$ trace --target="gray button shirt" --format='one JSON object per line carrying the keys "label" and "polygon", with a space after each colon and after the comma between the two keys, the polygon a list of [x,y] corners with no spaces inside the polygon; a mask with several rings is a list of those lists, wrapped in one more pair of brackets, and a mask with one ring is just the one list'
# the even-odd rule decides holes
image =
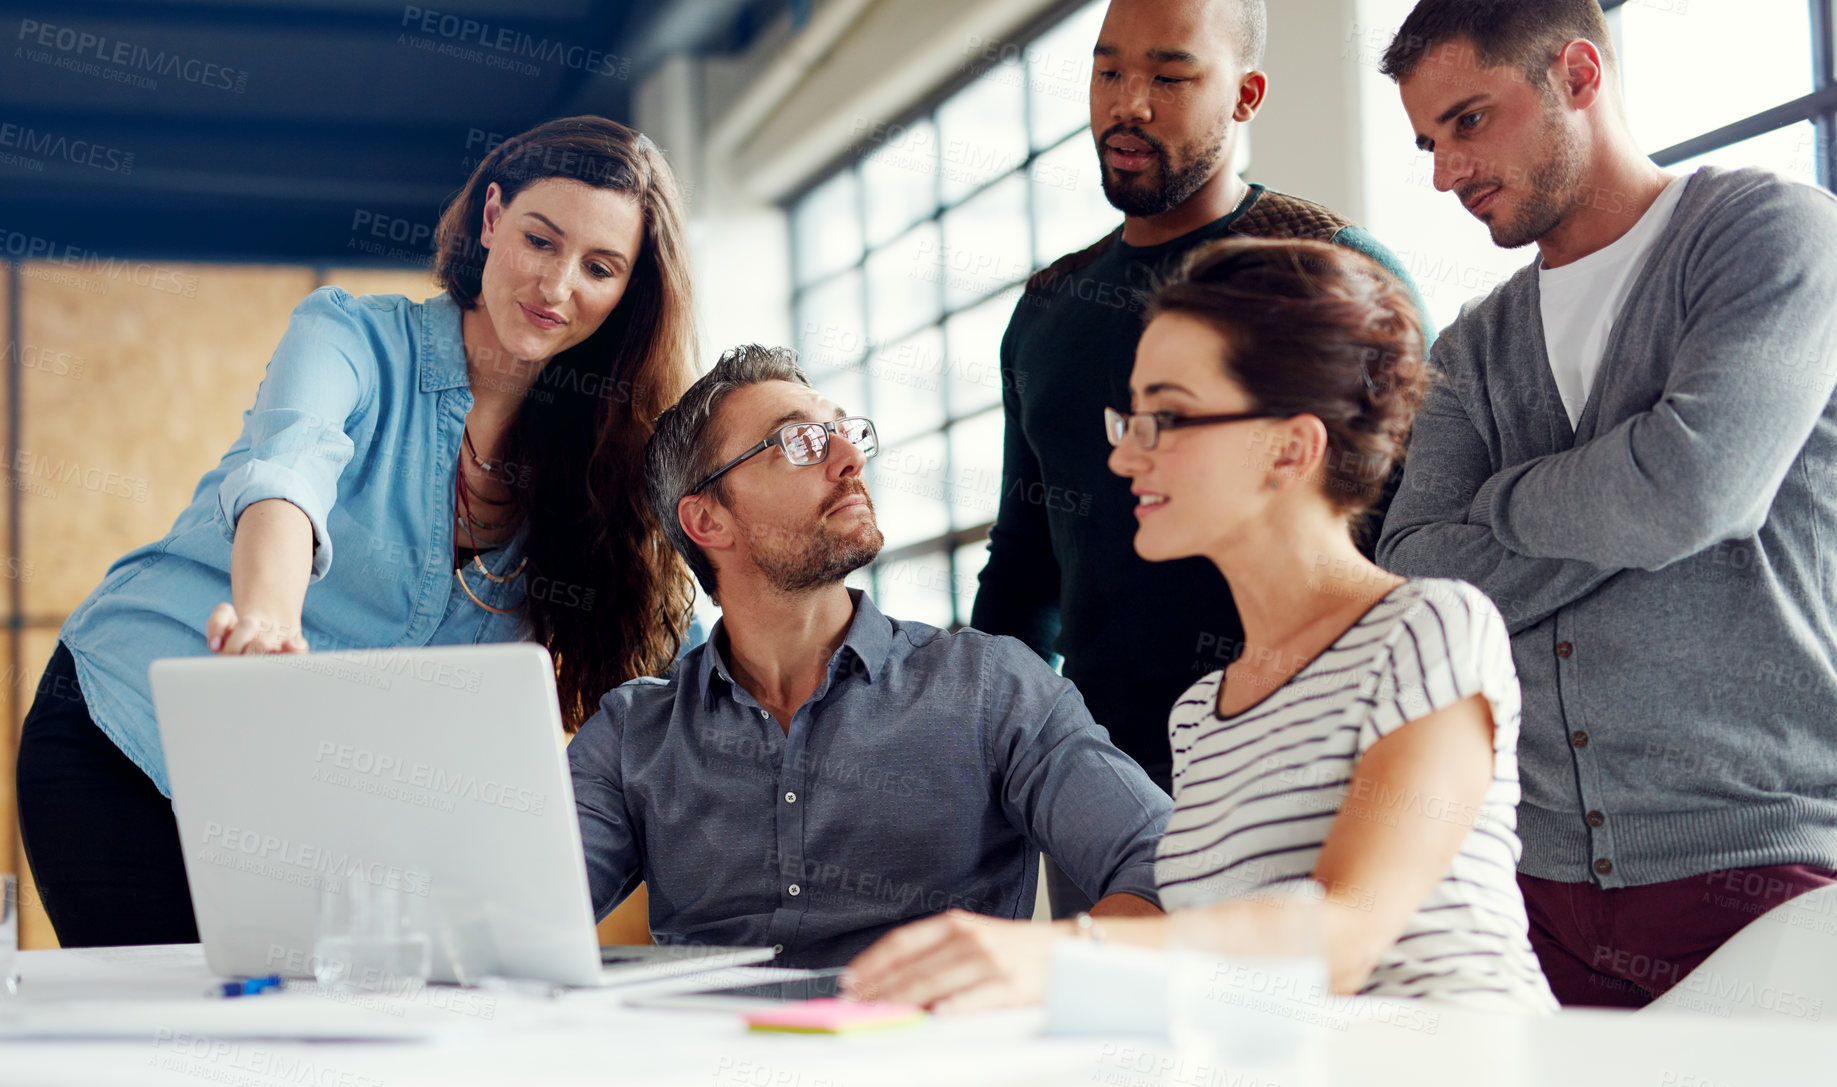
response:
{"label": "gray button shirt", "polygon": [[570,746],[569,757],[594,909],[602,917],[643,881],[649,886],[651,929],[660,944],[783,945],[782,964],[841,965],[893,927],[954,907],[1006,918],[1030,917],[1035,898],[1038,854],[1043,849],[1093,898],[1125,891],[1157,903],[1153,854],[1172,804],[1092,720],[1075,689],[1017,640],[888,619],[860,591],[851,591],[857,607],[847,638],[829,662],[827,677],[784,730],[731,676],[720,650],[724,628],[682,658],[670,680],[641,679],[609,692]]}

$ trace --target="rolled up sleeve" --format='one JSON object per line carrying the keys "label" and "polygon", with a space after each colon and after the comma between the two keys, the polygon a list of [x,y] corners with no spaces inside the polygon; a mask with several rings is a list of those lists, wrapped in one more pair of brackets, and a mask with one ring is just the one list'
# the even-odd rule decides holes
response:
{"label": "rolled up sleeve", "polygon": [[254,407],[245,416],[243,437],[248,449],[247,458],[227,473],[218,488],[218,504],[224,532],[232,540],[241,513],[256,502],[280,498],[298,507],[309,519],[315,541],[311,577],[315,582],[329,571],[334,549],[326,524],[336,499],[339,477],[354,455],[354,444],[346,432],[347,422],[371,396],[377,370],[377,351],[355,311],[354,299],[342,289],[327,287],[313,292],[295,310],[258,390]]}
{"label": "rolled up sleeve", "polygon": [[999,639],[984,677],[983,690],[989,693],[991,759],[1001,779],[1001,803],[1011,823],[1047,854],[1093,901],[1115,893],[1129,893],[1160,904],[1154,873],[1154,854],[1172,811],[1171,799],[1154,784],[1136,763],[1111,744],[1106,731],[1093,720],[1076,689],[1013,639]]}

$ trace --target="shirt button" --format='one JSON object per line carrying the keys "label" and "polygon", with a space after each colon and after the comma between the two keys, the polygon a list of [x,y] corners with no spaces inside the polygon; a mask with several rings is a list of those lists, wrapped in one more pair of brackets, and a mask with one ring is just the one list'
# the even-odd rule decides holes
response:
{"label": "shirt button", "polygon": [[1602,812],[1596,810],[1587,812],[1585,817],[1587,824],[1592,827],[1599,827],[1604,824],[1605,818]]}
{"label": "shirt button", "polygon": [[800,886],[796,884],[791,884],[788,888],[788,893],[792,896],[798,896],[801,892]]}
{"label": "shirt button", "polygon": [[787,791],[784,795],[785,802],[790,803],[795,803],[797,799],[797,794],[793,791]]}
{"label": "shirt button", "polygon": [[1600,874],[1605,875],[1611,873],[1613,866],[1611,860],[1604,858],[1600,858],[1595,861],[1593,866],[1595,871]]}
{"label": "shirt button", "polygon": [[782,955],[784,951],[784,945],[780,944],[775,944],[773,947],[774,955]]}
{"label": "shirt button", "polygon": [[1583,748],[1587,747],[1589,740],[1588,734],[1584,731],[1579,730],[1571,733],[1570,741],[1573,747],[1579,748]]}
{"label": "shirt button", "polygon": [[760,712],[760,716],[764,719],[769,719],[770,717],[769,711],[763,710],[763,708]]}
{"label": "shirt button", "polygon": [[1555,648],[1555,652],[1558,657],[1566,659],[1572,656],[1573,650],[1573,646],[1571,642],[1564,641],[1556,644]]}

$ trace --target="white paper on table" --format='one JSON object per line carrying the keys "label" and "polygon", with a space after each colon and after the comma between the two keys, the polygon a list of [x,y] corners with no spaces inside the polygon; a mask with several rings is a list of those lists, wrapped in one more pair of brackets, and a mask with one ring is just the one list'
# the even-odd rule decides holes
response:
{"label": "white paper on table", "polygon": [[141,1040],[159,1043],[185,1039],[353,1040],[372,1041],[431,1039],[470,1029],[453,1017],[438,1014],[394,1015],[364,1010],[306,994],[265,994],[240,998],[148,1001],[65,1000],[40,1002],[20,1000],[0,1004],[0,1040]]}
{"label": "white paper on table", "polygon": [[1166,951],[1083,940],[1063,939],[1054,942],[1045,1034],[1057,1036],[1134,1035],[1166,1040],[1169,1029],[1168,991],[1171,961]]}

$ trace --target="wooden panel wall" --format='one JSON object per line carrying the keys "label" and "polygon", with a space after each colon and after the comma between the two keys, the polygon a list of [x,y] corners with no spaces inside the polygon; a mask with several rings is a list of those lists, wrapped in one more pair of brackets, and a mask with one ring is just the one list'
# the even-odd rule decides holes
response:
{"label": "wooden panel wall", "polygon": [[326,270],[322,275],[320,283],[341,287],[355,295],[376,294],[400,294],[416,301],[423,301],[441,292],[429,273],[412,271],[395,271],[383,269],[353,269],[337,268]]}
{"label": "wooden panel wall", "polygon": [[[310,269],[196,265],[162,266],[178,289],[171,293],[86,275],[87,284],[40,282],[26,265],[21,320],[28,339],[56,345],[86,362],[75,377],[27,368],[22,375],[19,467],[33,470],[20,493],[21,539],[35,574],[26,587],[26,611],[34,620],[61,619],[89,594],[112,561],[128,550],[164,536],[201,477],[240,433],[241,420],[292,309],[317,282]],[[103,485],[91,488],[56,479],[78,465]]]}

